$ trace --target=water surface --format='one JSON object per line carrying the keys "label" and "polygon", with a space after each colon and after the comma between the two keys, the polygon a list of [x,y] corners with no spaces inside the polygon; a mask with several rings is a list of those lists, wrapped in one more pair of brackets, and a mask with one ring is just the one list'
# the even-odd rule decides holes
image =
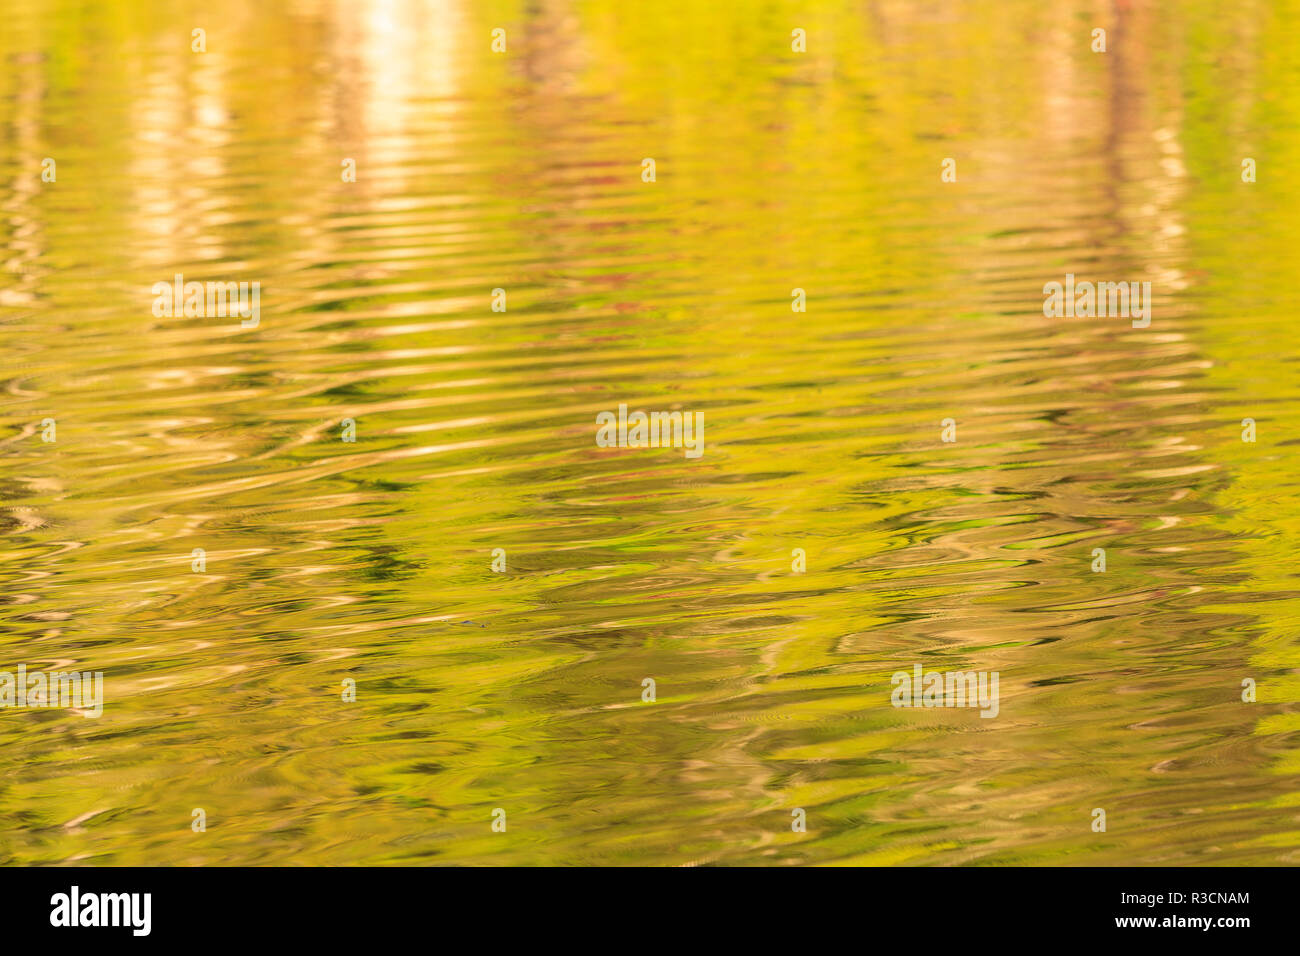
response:
{"label": "water surface", "polygon": [[[97,720],[56,708],[0,711],[0,861],[12,864],[1288,864],[1300,861],[1298,621],[1297,242],[1300,232],[1296,3],[1122,2],[693,2],[661,6],[573,0],[223,2],[189,13],[170,3],[0,0],[0,529],[0,666],[103,671],[105,711]],[[914,666],[1000,673],[1000,713],[891,708],[891,674]],[[706,450],[597,448],[594,416],[619,406],[704,412]],[[1066,276],[1153,283],[1153,321],[1044,317],[1042,286]],[[261,283],[261,323],[153,314],[151,286],[174,276]],[[1108,27],[1108,53],[1089,50],[1093,27]],[[792,28],[807,29],[808,52],[790,52]],[[1242,157],[1257,159],[1258,182],[1241,182]],[[507,53],[490,51],[492,28],[507,29]],[[207,52],[190,51],[192,28],[207,29]],[[42,158],[57,159],[57,182],[41,182]]]}

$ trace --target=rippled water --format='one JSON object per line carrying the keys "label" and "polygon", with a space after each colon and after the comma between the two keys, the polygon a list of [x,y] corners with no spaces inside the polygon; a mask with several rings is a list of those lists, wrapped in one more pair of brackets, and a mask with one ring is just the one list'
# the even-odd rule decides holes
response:
{"label": "rippled water", "polygon": [[[794,3],[430,2],[229,2],[199,20],[167,3],[0,2],[0,352],[3,356],[0,669],[66,667],[105,673],[103,716],[38,708],[0,710],[0,860],[11,863],[208,864],[1294,863],[1300,860],[1297,643],[1297,205],[1296,3],[1120,2],[1108,11],[1062,2]],[[890,707],[892,673],[923,667],[1000,673],[1000,714]],[[705,452],[597,447],[595,414],[618,407],[704,412]],[[1043,317],[1043,287],[1065,275],[1153,283],[1153,320]],[[261,282],[261,322],[152,314],[152,285],[186,279]],[[1108,53],[1088,49],[1093,26],[1109,27]],[[808,53],[790,52],[792,28],[807,29]],[[1241,182],[1242,157],[1258,160],[1258,182]],[[206,28],[206,53],[190,51],[192,28]]]}

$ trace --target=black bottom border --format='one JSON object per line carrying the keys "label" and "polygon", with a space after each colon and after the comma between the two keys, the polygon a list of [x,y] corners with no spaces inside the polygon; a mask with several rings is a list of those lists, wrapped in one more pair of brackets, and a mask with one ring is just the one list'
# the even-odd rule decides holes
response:
{"label": "black bottom border", "polygon": [[[868,943],[998,944],[1010,940],[1095,939],[1176,940],[1180,947],[1194,938],[1216,947],[1267,929],[1277,933],[1288,923],[1293,868],[709,868],[52,868],[0,868],[0,914],[16,940],[37,937],[134,945],[186,942],[276,942],[374,945],[414,936],[436,941],[454,929],[462,942],[561,936],[613,945],[710,939],[732,946],[747,937],[769,945],[784,937],[813,943],[834,929]],[[132,926],[52,926],[69,915],[73,886],[85,917],[98,918],[98,902],[86,904],[87,895],[149,893],[149,934],[137,936]],[[143,900],[133,914],[142,923]],[[119,897],[105,909],[125,907]],[[119,922],[132,923],[125,908]]]}

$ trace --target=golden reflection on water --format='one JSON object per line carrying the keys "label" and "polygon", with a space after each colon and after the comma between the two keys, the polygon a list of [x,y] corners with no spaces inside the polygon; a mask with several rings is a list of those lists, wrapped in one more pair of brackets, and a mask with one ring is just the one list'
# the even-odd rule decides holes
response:
{"label": "golden reflection on water", "polygon": [[[94,8],[0,0],[3,417],[2,669],[64,667],[105,672],[105,713],[94,721],[60,709],[0,710],[0,860],[9,863],[1267,864],[1297,862],[1295,391],[1296,102],[1286,94],[1294,53],[1295,2],[1239,4],[1229,19],[1209,2],[837,4],[679,2],[671,13],[602,2],[229,2],[202,24],[168,4],[130,1]],[[705,412],[706,454],[597,448],[593,420],[617,405]],[[1067,274],[1153,283],[1154,321],[1042,317],[1042,285]],[[913,666],[1000,672],[1001,711],[893,709],[889,676]],[[262,283],[261,324],[151,315],[151,285],[172,277]],[[1108,53],[1088,50],[1093,25],[1109,25]],[[808,30],[808,53],[790,53],[792,27]],[[943,158],[957,158],[958,183],[938,181]],[[1259,160],[1259,182],[1240,181],[1244,156]],[[807,289],[808,314],[790,312],[794,287]],[[57,183],[40,182],[44,156],[57,158]],[[190,52],[193,27],[207,29],[207,53]],[[58,420],[58,442],[39,440],[44,417]],[[1240,701],[1245,677],[1259,681],[1258,703]],[[489,50],[496,26],[507,29],[507,55]],[[938,440],[946,417],[959,422],[955,445]],[[490,311],[492,289],[507,289],[509,311]],[[808,833],[790,831],[794,807],[807,810]],[[1244,417],[1258,421],[1258,442],[1240,441]],[[642,158],[656,158],[657,182],[640,181]]]}

